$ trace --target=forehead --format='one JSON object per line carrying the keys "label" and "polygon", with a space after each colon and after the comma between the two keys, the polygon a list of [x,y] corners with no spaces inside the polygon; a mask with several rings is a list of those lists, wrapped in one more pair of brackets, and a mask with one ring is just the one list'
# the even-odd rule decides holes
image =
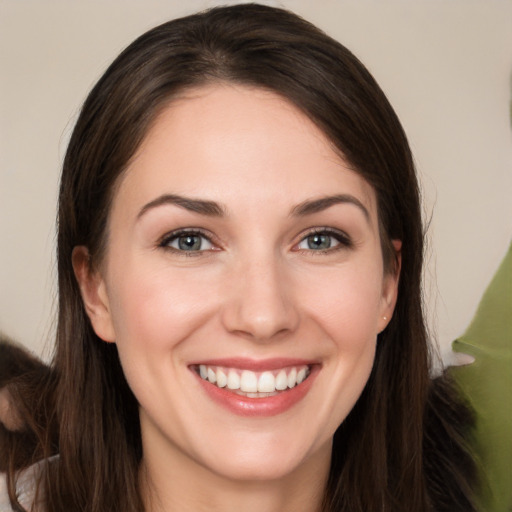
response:
{"label": "forehead", "polygon": [[275,93],[252,87],[228,84],[214,84],[190,90],[170,102],[156,119],[123,176],[117,195],[130,202],[150,201],[156,194],[169,193],[210,198],[233,205],[239,204],[247,206],[248,201],[266,205],[272,200],[276,206],[284,202],[297,204],[307,198],[347,192],[355,194],[367,207],[370,212],[375,212],[375,200],[373,188],[357,173],[350,166],[320,129],[305,115],[288,101]]}

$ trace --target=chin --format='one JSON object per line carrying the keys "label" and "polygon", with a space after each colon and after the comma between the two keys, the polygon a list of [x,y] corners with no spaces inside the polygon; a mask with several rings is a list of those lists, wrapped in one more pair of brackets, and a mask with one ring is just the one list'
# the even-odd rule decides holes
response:
{"label": "chin", "polygon": [[223,464],[219,467],[215,468],[215,472],[221,476],[232,481],[245,482],[260,482],[277,481],[285,479],[296,472],[301,464],[294,461],[287,461],[271,459],[260,460],[232,460]]}
{"label": "chin", "polygon": [[327,468],[330,464],[332,444],[332,438],[325,443],[321,447],[311,446],[307,448],[303,446],[297,447],[293,440],[279,439],[275,445],[255,442],[247,446],[233,446],[215,455],[207,464],[210,470],[218,475],[233,481],[257,482],[266,481],[276,481],[285,479],[300,472],[312,464]]}

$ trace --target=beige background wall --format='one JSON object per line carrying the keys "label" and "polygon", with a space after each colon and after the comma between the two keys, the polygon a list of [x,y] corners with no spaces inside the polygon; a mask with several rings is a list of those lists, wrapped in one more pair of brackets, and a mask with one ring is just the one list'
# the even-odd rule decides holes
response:
{"label": "beige background wall", "polygon": [[[466,328],[484,289],[509,244],[512,232],[512,140],[509,114],[512,68],[512,1],[484,0],[351,1],[335,0],[290,0],[279,3],[310,19],[354,51],[372,71],[393,103],[410,137],[424,189],[426,218],[431,219],[427,279],[427,302],[431,324],[449,360],[449,342]],[[157,1],[129,0],[88,1],[0,0],[0,329],[40,354],[52,334],[55,287],[54,250],[54,218],[59,167],[76,113],[88,90],[117,53],[141,32],[165,20],[216,4],[208,1]]]}

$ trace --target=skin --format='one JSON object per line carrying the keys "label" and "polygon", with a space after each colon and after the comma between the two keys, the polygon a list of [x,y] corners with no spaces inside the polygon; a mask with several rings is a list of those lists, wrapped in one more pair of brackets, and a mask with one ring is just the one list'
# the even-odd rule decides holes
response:
{"label": "skin", "polygon": [[18,431],[23,429],[23,422],[20,417],[19,413],[15,407],[13,407],[11,396],[9,392],[7,387],[3,387],[5,388],[0,388],[0,423],[3,424],[6,429],[12,431]]}
{"label": "skin", "polygon": [[[373,364],[377,334],[386,327],[396,302],[398,273],[386,273],[383,267],[375,194],[371,186],[348,166],[322,132],[302,113],[275,93],[241,86],[218,84],[196,89],[173,101],[156,120],[119,184],[110,213],[108,246],[105,259],[92,270],[85,247],[74,248],[73,263],[87,310],[96,333],[107,342],[116,343],[126,377],[139,403],[144,454],[141,480],[148,511],[319,511],[329,469],[333,433],[354,405],[366,383]],[[279,357],[295,357],[314,362],[317,372],[308,393],[294,406],[276,415],[247,417],[233,413],[210,398],[189,365],[198,361],[238,356],[258,361]],[[184,206],[159,201],[163,193],[218,203],[224,215],[211,215],[190,211]],[[168,234],[184,227],[202,231],[201,251],[180,251],[177,237],[171,240]],[[340,194],[351,200],[336,203],[312,213],[296,214],[305,202]],[[321,231],[329,248],[318,250],[312,242],[311,230]]]}

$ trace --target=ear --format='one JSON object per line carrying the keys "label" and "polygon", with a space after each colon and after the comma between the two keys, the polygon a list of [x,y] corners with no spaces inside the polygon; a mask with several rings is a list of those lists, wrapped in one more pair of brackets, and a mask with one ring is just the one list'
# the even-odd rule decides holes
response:
{"label": "ear", "polygon": [[84,306],[93,328],[98,337],[107,342],[115,342],[115,335],[105,282],[99,271],[93,268],[88,250],[85,246],[77,246],[73,249],[72,256],[72,263],[75,275],[79,285]]}
{"label": "ear", "polygon": [[391,242],[394,249],[394,260],[392,268],[388,269],[384,275],[382,292],[380,317],[378,321],[378,333],[382,332],[387,326],[390,321],[394,311],[398,294],[398,289],[401,267],[401,256],[402,240],[392,240]]}

